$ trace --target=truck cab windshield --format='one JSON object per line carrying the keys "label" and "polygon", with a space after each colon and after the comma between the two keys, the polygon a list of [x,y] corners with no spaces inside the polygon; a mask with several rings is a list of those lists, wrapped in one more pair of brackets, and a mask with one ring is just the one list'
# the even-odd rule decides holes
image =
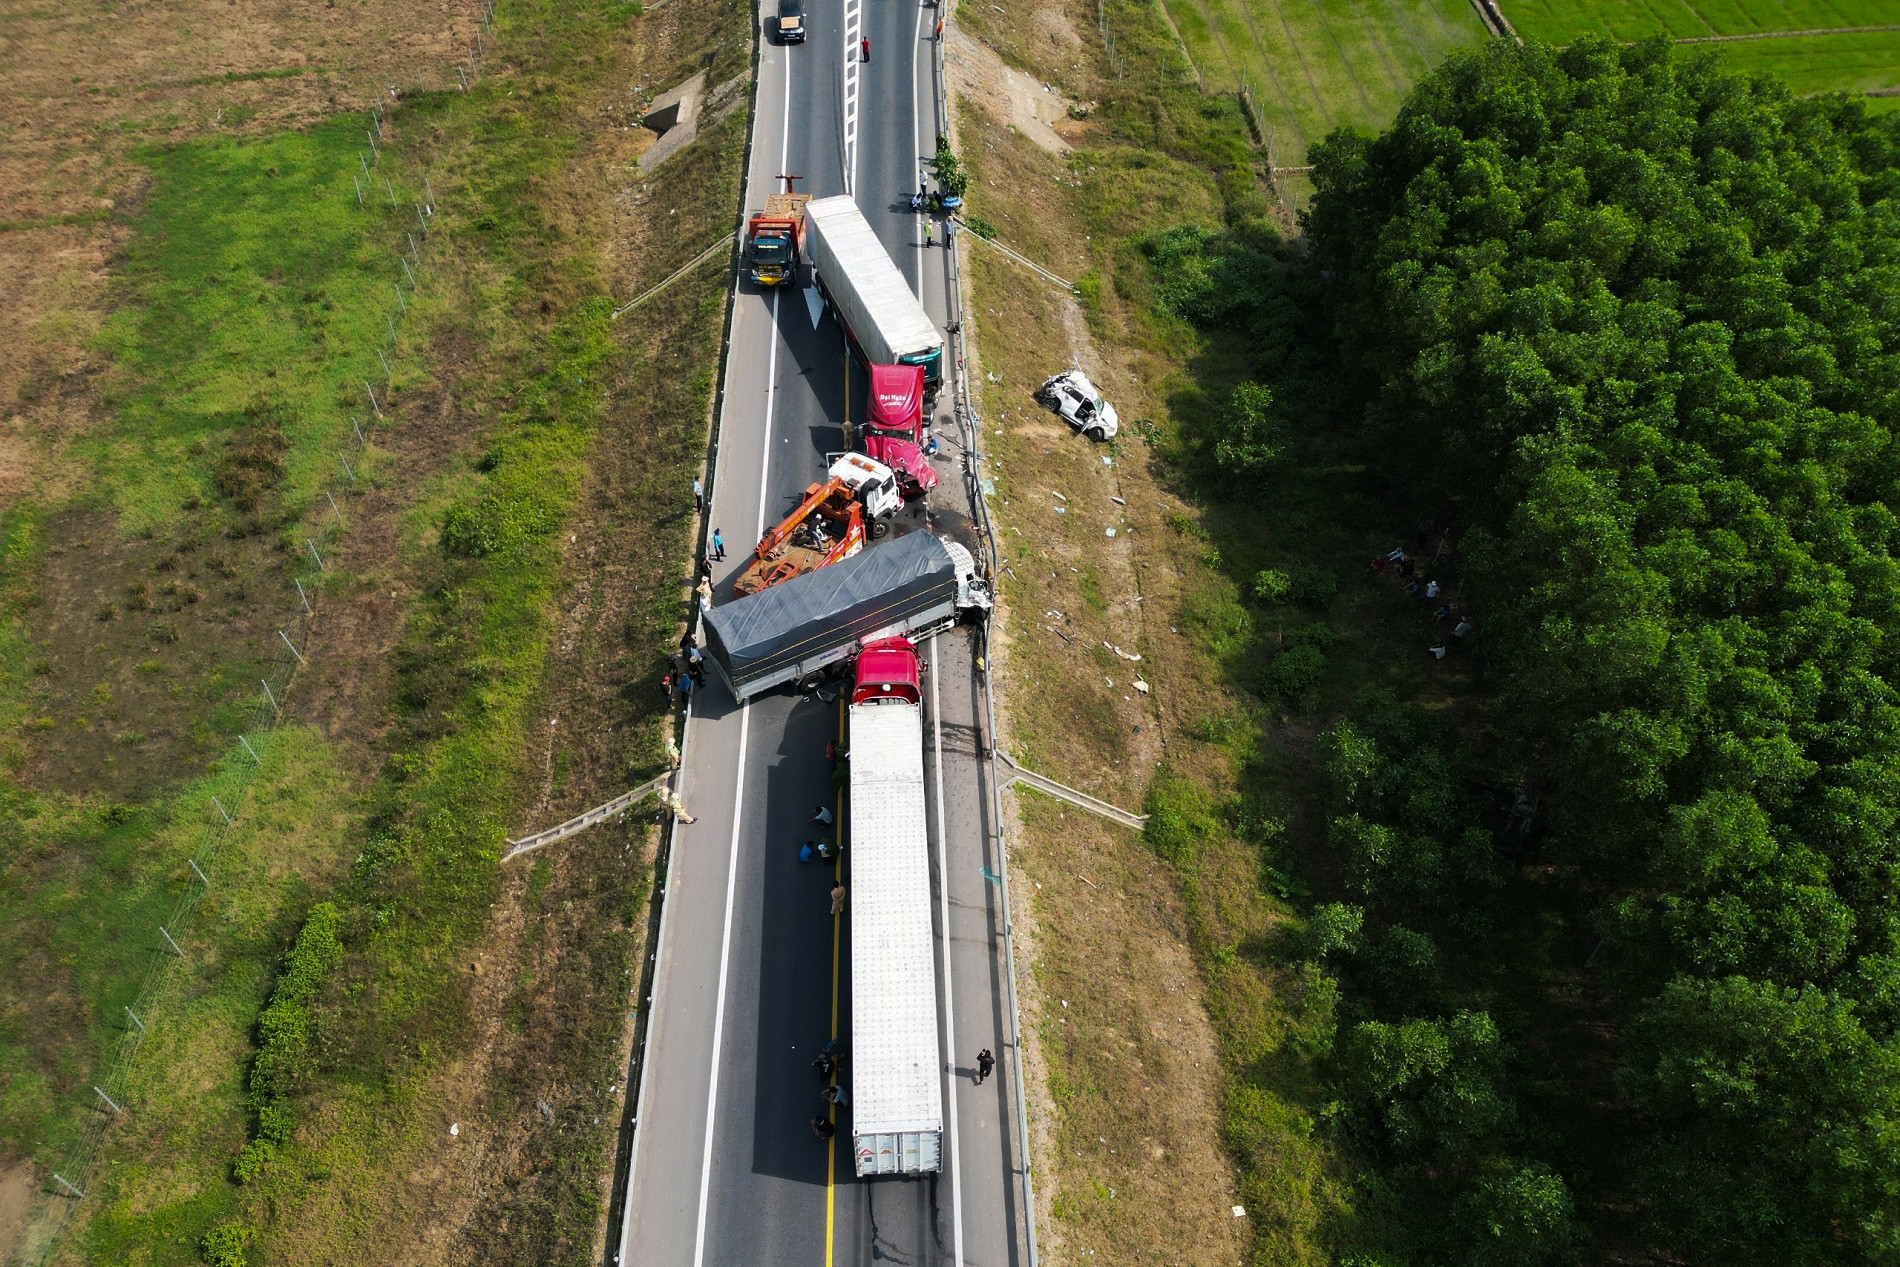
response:
{"label": "truck cab windshield", "polygon": [[789,263],[791,258],[789,242],[785,237],[760,237],[753,243],[753,256],[755,265],[783,267]]}

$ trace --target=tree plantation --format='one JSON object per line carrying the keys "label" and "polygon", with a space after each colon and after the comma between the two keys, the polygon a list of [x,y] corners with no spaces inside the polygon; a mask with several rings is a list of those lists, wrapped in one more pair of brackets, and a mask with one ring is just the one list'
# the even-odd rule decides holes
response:
{"label": "tree plantation", "polygon": [[[1900,517],[1900,116],[1733,75],[1713,56],[1594,41],[1460,53],[1419,85],[1383,136],[1337,133],[1313,150],[1315,187],[1304,254],[1248,234],[1170,236],[1146,244],[1158,305],[1205,329],[1232,323],[1286,445],[1280,481],[1345,453],[1365,471],[1409,549],[1412,525],[1450,526],[1473,689],[1452,709],[1377,691],[1315,712],[1312,895],[1301,951],[1332,992],[1331,1040],[1314,1060],[1349,1175],[1339,1237],[1346,1262],[1526,1263],[1565,1260],[1822,1263],[1900,1262]],[[1585,934],[1578,955],[1552,955],[1531,936],[1546,914],[1568,910]],[[1218,465],[1215,418],[1190,458]]]}

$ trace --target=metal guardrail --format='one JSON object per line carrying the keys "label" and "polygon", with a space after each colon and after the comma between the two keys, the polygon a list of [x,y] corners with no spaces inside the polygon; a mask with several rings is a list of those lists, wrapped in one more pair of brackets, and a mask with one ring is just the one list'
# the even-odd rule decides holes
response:
{"label": "metal guardrail", "polygon": [[536,850],[624,813],[643,800],[667,787],[673,776],[670,771],[554,827],[519,838],[510,838],[505,842],[511,847],[500,861],[506,862],[516,857]]}
{"label": "metal guardrail", "polygon": [[952,217],[962,230],[1008,258],[1053,283],[1072,293],[1076,293],[1077,288],[1074,283],[1057,275],[996,239],[977,233],[960,217]]}
{"label": "metal guardrail", "polygon": [[1021,783],[1136,831],[1142,831],[1148,816],[1133,813],[1021,767],[1005,752],[998,750],[996,755],[1015,772],[1002,785],[1003,789]]}
{"label": "metal guardrail", "polygon": [[[1002,824],[1001,780],[997,769],[996,710],[992,680],[988,668],[993,653],[988,622],[981,626],[981,660],[979,670],[984,696],[991,811],[997,845],[1005,954],[1005,979],[1010,1015],[1015,1119],[1018,1132],[1028,1267],[1039,1267],[1031,1137],[1023,1056],[1023,1030],[1017,982],[1008,844]],[[957,421],[965,436],[964,478],[975,515],[987,541],[991,571],[1001,554],[982,486],[982,427],[969,395],[961,285],[960,253],[951,242],[947,255],[951,270],[949,332],[954,342],[950,359],[955,389]],[[948,135],[949,121],[943,39],[932,40],[938,134]],[[938,0],[940,23],[952,17],[956,0]]]}
{"label": "metal guardrail", "polygon": [[624,305],[615,308],[609,318],[614,319],[646,302],[677,281],[713,258],[716,254],[733,241],[737,230],[723,236],[671,275]]}

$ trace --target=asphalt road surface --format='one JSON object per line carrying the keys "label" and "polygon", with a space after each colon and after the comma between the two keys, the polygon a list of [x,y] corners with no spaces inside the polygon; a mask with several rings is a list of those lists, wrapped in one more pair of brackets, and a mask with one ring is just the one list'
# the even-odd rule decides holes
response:
{"label": "asphalt road surface", "polygon": [[[821,1142],[808,1122],[825,1108],[811,1062],[826,1041],[876,1019],[851,1016],[849,920],[828,915],[832,867],[798,861],[799,846],[825,829],[809,822],[815,807],[836,804],[826,742],[840,736],[839,702],[777,692],[740,706],[715,684],[693,701],[678,789],[695,823],[679,825],[665,895],[627,1197],[608,1260],[645,1267],[780,1264],[1014,1264],[1027,1262],[1000,910],[981,734],[982,693],[973,673],[974,634],[959,628],[927,642],[926,757],[947,1120],[942,1175],[861,1182],[852,1175],[849,1108],[837,1110],[837,1136]],[[798,188],[820,197],[850,191],[940,327],[947,323],[948,262],[906,203],[939,130],[931,40],[938,10],[906,0],[808,2],[806,45],[763,45],[746,204],[757,209],[785,171],[803,176]],[[740,282],[710,507],[729,554],[713,571],[716,601],[726,601],[752,541],[787,512],[843,445],[842,417],[863,417],[864,372],[848,365],[842,333],[805,286],[764,292]],[[934,423],[945,442],[927,519],[900,511],[899,532],[930,528],[969,539],[970,515],[947,390]],[[847,3],[861,18],[873,59],[856,67],[862,119],[854,155],[843,144]],[[987,1084],[974,1085],[974,1055],[987,1046],[999,1062]],[[765,0],[757,17],[767,31],[777,5]]]}

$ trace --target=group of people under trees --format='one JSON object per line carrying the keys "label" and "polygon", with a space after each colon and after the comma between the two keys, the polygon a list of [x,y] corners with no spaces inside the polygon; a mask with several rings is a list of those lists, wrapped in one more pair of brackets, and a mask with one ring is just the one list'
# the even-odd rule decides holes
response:
{"label": "group of people under trees", "polygon": [[[1426,573],[1420,563],[1399,546],[1370,560],[1374,574],[1392,576],[1412,598],[1431,609],[1434,638],[1426,650],[1435,660],[1443,660],[1451,646],[1465,639],[1475,629],[1469,616],[1457,607],[1437,578]],[[1450,532],[1447,528],[1434,555],[1434,559],[1443,559],[1449,551]],[[1428,534],[1420,533],[1419,543],[1422,550]],[[1449,643],[1441,627],[1448,626]]]}

